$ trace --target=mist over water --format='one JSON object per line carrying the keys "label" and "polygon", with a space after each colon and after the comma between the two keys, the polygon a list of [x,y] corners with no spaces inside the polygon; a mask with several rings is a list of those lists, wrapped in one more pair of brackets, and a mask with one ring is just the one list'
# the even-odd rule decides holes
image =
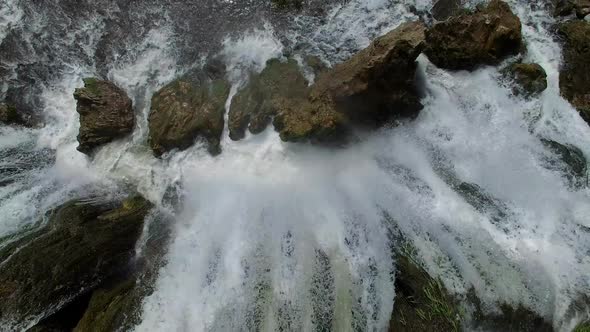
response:
{"label": "mist over water", "polygon": [[[559,94],[558,79],[561,51],[551,31],[553,19],[546,10],[524,1],[508,1],[521,20],[528,51],[524,60],[541,64],[548,74],[548,89],[535,99],[514,96],[496,67],[485,67],[469,73],[440,70],[420,55],[418,74],[424,84],[424,109],[417,119],[361,135],[364,139],[340,150],[282,142],[272,129],[235,143],[224,133],[221,156],[211,157],[199,142],[187,151],[170,153],[161,160],[154,158],[147,144],[147,118],[152,94],[179,75],[200,66],[207,55],[222,54],[235,92],[251,70],[262,71],[266,60],[287,54],[315,54],[331,65],[344,60],[367,45],[374,38],[417,16],[409,9],[430,10],[431,1],[352,0],[330,6],[326,16],[281,16],[257,1],[94,1],[90,2],[48,1],[46,6],[15,0],[7,0],[0,8],[0,76],[4,82],[0,96],[27,95],[29,108],[42,114],[46,126],[37,130],[0,127],[0,180],[10,182],[0,186],[0,238],[36,224],[48,209],[87,192],[115,192],[129,186],[158,204],[171,186],[181,193],[181,208],[176,212],[170,244],[153,293],[143,301],[142,320],[135,331],[322,330],[347,331],[386,331],[394,303],[395,263],[390,248],[402,245],[390,234],[399,232],[412,243],[429,273],[439,278],[460,300],[474,290],[487,312],[495,312],[502,303],[529,308],[553,322],[557,330],[567,331],[587,314],[571,314],[570,305],[582,294],[590,294],[590,193],[586,187],[572,186],[558,157],[540,141],[541,137],[577,147],[590,157],[590,128]],[[99,75],[112,80],[131,96],[138,119],[134,135],[101,148],[92,160],[75,151],[79,123],[72,92],[83,84],[82,77]],[[494,200],[496,206],[482,206],[469,201],[456,190],[461,183],[474,185]],[[11,173],[3,171],[18,163],[26,165]]]}

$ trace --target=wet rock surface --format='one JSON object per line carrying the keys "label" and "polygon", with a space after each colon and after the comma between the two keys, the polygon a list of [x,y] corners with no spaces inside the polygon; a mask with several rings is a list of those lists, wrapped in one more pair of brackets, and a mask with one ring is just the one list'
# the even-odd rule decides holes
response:
{"label": "wet rock surface", "polygon": [[567,179],[572,187],[581,187],[587,185],[588,179],[586,158],[581,150],[575,146],[563,144],[552,140],[542,139],[542,142],[548,149],[554,153],[557,158],[555,159],[548,160],[548,168],[558,170],[564,172]]}
{"label": "wet rock surface", "polygon": [[539,64],[531,63],[516,63],[508,67],[505,73],[508,77],[514,80],[515,84],[513,91],[515,94],[520,95],[531,96],[536,95],[544,91],[547,87],[547,76],[545,71]]}
{"label": "wet rock surface", "polygon": [[437,0],[434,4],[431,10],[431,15],[432,13],[433,18],[439,21],[443,21],[453,16],[460,14],[463,5],[462,0]]}
{"label": "wet rock surface", "polygon": [[583,19],[590,14],[590,0],[558,0],[554,4],[555,8],[554,12],[555,16],[567,16],[575,13],[578,19]]}
{"label": "wet rock surface", "polygon": [[210,72],[203,74],[188,75],[169,84],[156,93],[153,97],[149,119],[149,143],[155,155],[159,156],[174,149],[184,150],[192,146],[197,138],[201,138],[207,140],[209,152],[214,155],[221,152],[220,141],[224,126],[225,103],[229,94],[230,85],[222,77],[223,75],[216,72]]}
{"label": "wet rock surface", "polygon": [[402,25],[376,40],[367,48],[354,55],[351,59],[321,73],[312,87],[307,100],[298,100],[288,99],[281,103],[281,109],[275,118],[274,124],[282,139],[286,141],[295,141],[310,140],[320,142],[330,142],[340,140],[351,127],[376,127],[393,118],[408,117],[415,116],[422,108],[418,89],[415,83],[416,59],[423,49],[426,26],[419,22],[402,23]]}
{"label": "wet rock surface", "polygon": [[284,61],[273,59],[268,61],[264,70],[259,74],[254,74],[246,85],[233,97],[228,118],[229,135],[231,139],[238,140],[245,137],[246,127],[252,134],[258,134],[264,130],[278,112],[285,99],[298,99],[303,100],[308,95],[308,83],[295,60],[291,59]]}
{"label": "wet rock surface", "polygon": [[563,64],[560,72],[559,83],[562,96],[570,102],[577,110],[585,121],[590,124],[590,69],[590,34],[590,22],[580,21],[571,21],[559,25],[559,32],[563,39]]}
{"label": "wet rock surface", "polygon": [[497,0],[492,0],[488,5],[470,14],[465,14],[449,18],[448,20],[436,24],[426,32],[426,48],[424,52],[435,65],[441,68],[456,70],[472,70],[482,65],[495,65],[508,56],[516,54],[521,51],[523,45],[520,20],[505,2]]}
{"label": "wet rock surface", "polygon": [[83,153],[87,154],[91,154],[96,148],[120,138],[124,137],[132,133],[135,125],[135,118],[131,100],[123,90],[110,82],[91,78],[84,79],[84,88],[75,89],[74,97],[77,101],[77,111],[80,115],[80,128],[78,138],[79,145],[78,150]]}
{"label": "wet rock surface", "polygon": [[31,320],[50,314],[69,302],[95,288],[98,283],[127,268],[134,251],[135,244],[141,233],[144,219],[153,205],[140,196],[135,196],[120,202],[109,202],[76,200],[65,204],[50,213],[48,223],[40,229],[34,230],[16,240],[4,245],[0,250],[0,261],[2,265],[0,272],[0,295],[3,300],[0,304],[1,320],[3,324],[12,324],[16,327]]}

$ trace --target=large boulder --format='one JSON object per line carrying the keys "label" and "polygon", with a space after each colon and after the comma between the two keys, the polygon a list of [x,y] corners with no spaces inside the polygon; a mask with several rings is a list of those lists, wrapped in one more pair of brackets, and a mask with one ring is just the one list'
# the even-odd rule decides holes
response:
{"label": "large boulder", "polygon": [[514,80],[515,85],[513,89],[513,92],[518,95],[532,96],[540,93],[547,88],[547,76],[543,67],[535,63],[516,63],[508,66],[506,73],[510,78]]}
{"label": "large boulder", "polygon": [[329,142],[341,138],[343,133],[349,128],[357,126],[378,126],[393,118],[416,115],[422,108],[418,89],[415,84],[416,59],[423,49],[426,26],[420,22],[409,22],[402,25],[376,40],[367,48],[361,51],[347,61],[337,65],[333,69],[322,72],[312,87],[307,101],[284,97],[274,123],[282,139],[286,141],[314,140],[320,142]]}
{"label": "large boulder", "polygon": [[20,329],[24,325],[48,315],[70,301],[94,288],[100,282],[127,268],[130,259],[134,256],[135,244],[142,231],[144,218],[153,206],[139,195],[120,202],[105,202],[76,200],[68,203],[50,213],[47,225],[3,246],[0,250],[0,299],[0,325],[14,329]]}
{"label": "large boulder", "polygon": [[277,59],[271,59],[266,63],[266,67],[261,73],[252,75],[247,85],[236,94],[232,100],[228,118],[229,135],[231,139],[238,140],[245,137],[246,127],[252,134],[257,134],[263,131],[277,113],[284,99],[305,99],[308,93],[308,83],[300,70],[297,61],[290,59],[284,62]]}
{"label": "large boulder", "polygon": [[229,94],[230,86],[224,79],[208,75],[200,75],[187,76],[172,82],[153,95],[149,120],[149,143],[154,153],[158,157],[165,153],[174,149],[184,150],[192,146],[197,138],[201,138],[207,140],[209,152],[214,155],[220,153],[220,141],[224,126],[225,103]]}
{"label": "large boulder", "polygon": [[426,48],[424,52],[433,63],[441,68],[456,70],[472,70],[481,65],[496,65],[507,56],[517,54],[523,46],[520,20],[511,10],[508,4],[499,0],[492,0],[487,6],[473,13],[451,17],[446,21],[435,24],[426,34]]}
{"label": "large boulder", "polygon": [[562,96],[568,100],[578,111],[583,119],[590,124],[590,26],[590,22],[580,21],[570,21],[559,26],[559,33],[564,37],[563,54],[563,64],[560,73],[559,83]]}
{"label": "large boulder", "polygon": [[123,90],[111,82],[90,78],[84,79],[84,88],[75,89],[74,97],[77,101],[77,111],[80,115],[80,128],[78,138],[79,145],[77,149],[82,153],[89,154],[96,148],[112,141],[123,137],[132,133],[135,125],[135,118],[131,100]]}

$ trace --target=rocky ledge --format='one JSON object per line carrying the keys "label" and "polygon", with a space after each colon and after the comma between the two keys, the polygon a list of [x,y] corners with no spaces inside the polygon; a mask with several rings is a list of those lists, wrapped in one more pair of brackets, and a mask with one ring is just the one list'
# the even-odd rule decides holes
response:
{"label": "rocky ledge", "polygon": [[91,78],[84,79],[84,88],[76,89],[74,97],[77,101],[77,111],[80,115],[80,128],[78,138],[79,145],[78,150],[86,154],[91,154],[96,148],[132,133],[135,125],[135,118],[131,100],[123,90],[110,82]]}
{"label": "rocky ledge", "polygon": [[138,195],[122,201],[115,201],[77,200],[69,202],[49,213],[49,220],[46,225],[27,234],[22,234],[16,239],[1,239],[0,260],[2,268],[0,270],[0,314],[2,324],[12,324],[15,328],[29,324],[50,315],[68,303],[91,291],[107,279],[125,270],[134,254],[135,244],[142,231],[144,218],[152,207],[151,203]]}

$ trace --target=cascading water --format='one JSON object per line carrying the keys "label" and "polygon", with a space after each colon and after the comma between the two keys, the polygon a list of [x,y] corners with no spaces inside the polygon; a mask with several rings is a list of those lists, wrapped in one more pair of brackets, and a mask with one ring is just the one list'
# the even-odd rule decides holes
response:
{"label": "cascading water", "polygon": [[[16,0],[5,0],[0,9],[0,58],[1,96],[25,95],[30,105],[41,108],[46,125],[40,129],[0,129],[0,238],[36,224],[47,210],[97,187],[113,190],[122,183],[132,186],[153,202],[160,202],[171,185],[182,192],[182,208],[176,213],[165,264],[161,267],[153,294],[144,299],[138,331],[314,330],[318,331],[387,330],[394,302],[395,262],[390,248],[401,245],[388,235],[398,231],[411,242],[429,272],[438,277],[459,299],[474,291],[486,311],[497,311],[498,302],[527,308],[552,321],[557,329],[567,331],[585,316],[568,310],[580,294],[590,294],[590,193],[586,187],[572,186],[555,154],[542,143],[541,137],[576,146],[590,156],[590,128],[559,94],[558,79],[561,51],[550,30],[554,20],[546,10],[526,1],[512,0],[509,4],[522,21],[528,61],[540,63],[548,73],[548,89],[535,99],[513,96],[496,67],[484,67],[471,73],[439,70],[424,56],[419,57],[419,75],[425,84],[424,109],[416,120],[379,130],[343,150],[284,143],[272,129],[235,143],[224,133],[223,154],[212,158],[201,145],[156,160],[147,146],[147,117],[153,93],[183,72],[199,65],[206,54],[223,54],[235,92],[250,70],[262,70],[267,59],[303,50],[333,64],[346,59],[380,35],[430,9],[431,1],[354,0],[330,7],[325,17],[300,15],[295,17],[274,16],[263,3],[215,0],[203,1],[49,1],[43,4]],[[102,147],[92,160],[75,151],[78,122],[72,91],[82,85],[83,76],[106,75],[132,97],[139,119],[133,136]],[[459,192],[457,184],[469,183],[495,203],[474,203]]]}

